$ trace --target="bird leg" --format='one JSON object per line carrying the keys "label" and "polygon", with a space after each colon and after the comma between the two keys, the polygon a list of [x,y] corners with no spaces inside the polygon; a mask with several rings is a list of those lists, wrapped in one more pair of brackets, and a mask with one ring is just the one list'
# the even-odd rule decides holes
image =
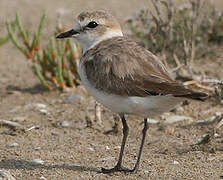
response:
{"label": "bird leg", "polygon": [[129,170],[121,166],[122,162],[123,155],[126,142],[129,130],[129,128],[125,119],[124,115],[122,116],[121,117],[121,118],[123,126],[123,137],[122,141],[121,148],[118,161],[115,167],[110,169],[101,168],[103,169],[101,169],[102,173],[109,173],[117,171],[124,171]]}
{"label": "bird leg", "polygon": [[132,173],[136,173],[138,170],[141,157],[144,144],[147,131],[149,128],[149,124],[147,118],[144,118],[144,127],[142,131],[142,139],[138,155],[136,165],[135,163],[135,167],[131,170]]}
{"label": "bird leg", "polygon": [[148,118],[144,118],[144,127],[142,131],[142,139],[138,155],[136,164],[135,165],[133,169],[129,169],[124,167],[122,167],[122,159],[125,145],[128,134],[128,131],[129,129],[125,119],[123,115],[122,117],[123,131],[123,136],[121,148],[118,162],[114,168],[108,169],[102,168],[102,173],[109,173],[117,171],[121,171],[133,173],[136,173],[138,170],[141,157],[144,144],[147,130],[148,130],[149,126],[147,119]]}

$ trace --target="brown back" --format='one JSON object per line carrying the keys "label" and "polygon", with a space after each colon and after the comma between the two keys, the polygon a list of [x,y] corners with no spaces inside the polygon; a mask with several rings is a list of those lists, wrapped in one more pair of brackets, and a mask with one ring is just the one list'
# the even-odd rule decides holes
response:
{"label": "brown back", "polygon": [[137,96],[142,97],[154,95],[168,95],[170,94],[177,97],[186,97],[194,99],[202,99],[208,96],[204,93],[195,92],[191,90],[186,88],[171,78],[165,67],[156,56],[155,56],[150,52],[146,50],[133,41],[125,37],[116,37],[103,41],[93,48],[89,50],[82,56],[81,60],[84,66],[86,71],[87,77],[91,84],[100,90],[105,91],[108,93],[125,96]]}

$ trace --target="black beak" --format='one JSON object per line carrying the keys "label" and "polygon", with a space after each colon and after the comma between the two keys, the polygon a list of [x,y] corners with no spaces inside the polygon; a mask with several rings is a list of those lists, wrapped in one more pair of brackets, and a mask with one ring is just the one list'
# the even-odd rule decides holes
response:
{"label": "black beak", "polygon": [[79,32],[74,30],[75,29],[72,29],[70,30],[59,34],[55,37],[58,39],[71,37],[72,35],[79,34]]}

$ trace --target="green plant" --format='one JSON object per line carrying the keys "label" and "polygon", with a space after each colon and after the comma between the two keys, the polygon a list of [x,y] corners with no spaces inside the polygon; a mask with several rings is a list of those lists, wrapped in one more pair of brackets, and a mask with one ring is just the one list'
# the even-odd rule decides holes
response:
{"label": "green plant", "polygon": [[8,43],[9,37],[9,36],[5,37],[1,37],[0,40],[0,46],[6,43],[7,41]]}
{"label": "green plant", "polygon": [[[0,46],[1,46],[9,41],[10,39],[9,35],[5,36],[7,37],[0,37]],[[11,22],[11,28],[13,33],[15,30],[16,24],[14,21],[12,24]]]}
{"label": "green plant", "polygon": [[[50,90],[54,89],[56,87],[64,88],[77,86],[80,82],[79,76],[77,72],[77,67],[78,59],[81,53],[81,48],[77,43],[73,44],[73,42],[69,39],[65,41],[56,41],[55,36],[50,38],[49,42],[43,49],[41,45],[41,40],[42,32],[45,22],[47,16],[43,13],[38,29],[33,34],[23,27],[19,14],[17,12],[15,22],[7,22],[6,25],[7,25],[8,37],[19,50],[24,54],[26,58],[32,62],[32,66],[35,73],[38,77],[42,84]],[[61,29],[57,28],[56,34],[63,31]]]}

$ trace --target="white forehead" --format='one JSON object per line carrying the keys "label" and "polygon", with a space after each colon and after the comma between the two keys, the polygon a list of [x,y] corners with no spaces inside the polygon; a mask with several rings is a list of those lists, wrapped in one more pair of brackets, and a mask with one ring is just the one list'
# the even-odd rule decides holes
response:
{"label": "white forehead", "polygon": [[99,24],[105,24],[106,23],[105,19],[101,19],[91,18],[86,18],[88,17],[84,18],[84,20],[80,21],[82,20],[78,20],[78,22],[79,26],[83,27],[87,25],[92,21],[94,21]]}

